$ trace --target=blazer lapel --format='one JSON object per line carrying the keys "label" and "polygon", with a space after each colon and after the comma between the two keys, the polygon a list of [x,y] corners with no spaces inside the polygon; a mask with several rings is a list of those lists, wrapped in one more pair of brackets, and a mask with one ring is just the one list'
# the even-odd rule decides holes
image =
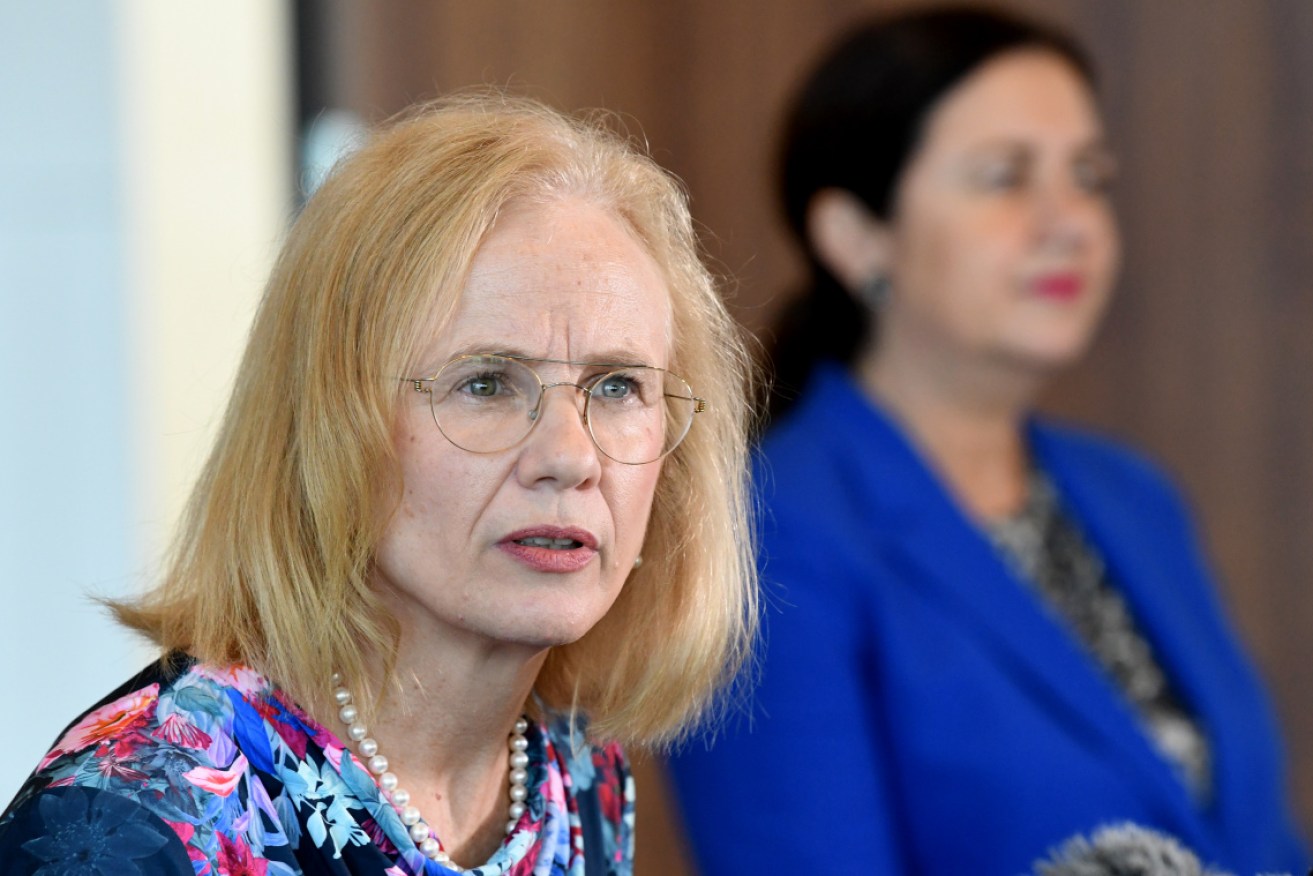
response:
{"label": "blazer lapel", "polygon": [[1183,786],[1151,748],[1127,702],[1031,590],[1009,570],[982,533],[960,511],[939,480],[895,424],[860,395],[846,375],[831,373],[824,382],[825,401],[837,419],[857,417],[867,422],[859,429],[850,422],[830,432],[831,449],[853,460],[854,489],[869,500],[872,527],[878,532],[875,547],[909,572],[908,578],[958,620],[964,634],[981,640],[1020,685],[1075,734],[1087,738],[1093,748],[1105,750],[1138,776],[1146,794],[1154,794],[1182,827],[1180,839],[1207,854],[1213,845],[1200,827],[1197,814]]}
{"label": "blazer lapel", "polygon": [[[1247,677],[1237,678],[1237,669],[1245,665],[1221,619],[1220,606],[1197,604],[1201,596],[1213,597],[1212,588],[1182,510],[1166,498],[1161,508],[1141,509],[1143,513],[1134,517],[1121,513],[1126,499],[1109,481],[1086,471],[1084,478],[1050,431],[1038,426],[1032,438],[1090,539],[1096,544],[1176,691],[1204,727],[1213,750],[1215,799],[1245,802],[1249,796],[1233,789],[1244,787],[1246,779],[1235,770],[1242,769],[1246,759],[1230,753],[1246,748],[1244,716],[1256,707],[1246,699],[1253,682]],[[1230,812],[1222,821],[1243,820],[1253,814]]]}
{"label": "blazer lapel", "polygon": [[[1179,823],[1193,825],[1197,819],[1185,789],[1152,749],[1128,703],[1046,606],[994,554],[994,548],[964,522],[951,536],[943,524],[909,523],[889,550],[900,553],[905,566],[920,570],[916,582],[960,622],[963,632],[983,642],[1009,674],[1075,736],[1086,738],[1093,749],[1102,750],[1134,773],[1146,792],[1160,796],[1164,806],[1179,814]],[[1198,847],[1204,837],[1181,837]]]}

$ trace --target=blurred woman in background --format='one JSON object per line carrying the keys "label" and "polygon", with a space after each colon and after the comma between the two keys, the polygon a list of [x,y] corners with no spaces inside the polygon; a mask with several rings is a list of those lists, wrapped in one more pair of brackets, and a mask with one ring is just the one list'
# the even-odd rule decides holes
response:
{"label": "blurred woman in background", "polygon": [[780,410],[761,453],[762,541],[760,568],[768,604],[764,658],[751,719],[706,747],[692,746],[671,764],[695,850],[705,873],[1022,873],[1060,841],[1108,822],[1132,821],[1172,834],[1209,861],[1246,872],[1308,866],[1288,811],[1276,725],[1257,678],[1228,625],[1184,506],[1157,469],[1119,445],[1038,419],[1034,400],[1054,375],[1082,357],[1107,307],[1119,263],[1118,230],[1107,192],[1117,173],[1095,101],[1090,63],[1070,38],[1024,21],[980,10],[936,10],[873,21],[845,37],[807,80],[787,118],[781,185],[787,217],[810,263],[812,286],[787,316],[775,356]]}

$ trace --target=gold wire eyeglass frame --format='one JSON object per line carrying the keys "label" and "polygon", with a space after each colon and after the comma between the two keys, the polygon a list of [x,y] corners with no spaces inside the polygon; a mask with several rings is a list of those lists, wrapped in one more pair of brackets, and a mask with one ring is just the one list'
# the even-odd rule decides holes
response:
{"label": "gold wire eyeglass frame", "polygon": [[[472,453],[499,453],[517,445],[531,434],[539,419],[538,414],[547,390],[559,387],[571,387],[584,394],[584,405],[580,415],[590,439],[599,452],[608,458],[625,465],[643,465],[658,461],[673,452],[682,442],[692,428],[695,416],[710,410],[706,399],[692,395],[662,394],[667,398],[677,398],[694,403],[687,427],[677,440],[656,458],[635,462],[619,459],[606,451],[598,441],[589,418],[589,411],[594,389],[609,377],[628,369],[641,368],[672,376],[692,392],[691,386],[684,379],[665,369],[638,363],[602,363],[517,356],[500,353],[476,353],[454,357],[428,378],[400,378],[404,382],[412,384],[413,391],[430,395],[430,412],[439,431],[455,446]],[[539,386],[539,392],[529,415],[531,422],[524,435],[505,447],[488,451],[473,450],[458,443],[444,430],[433,406],[433,382],[451,365],[461,361],[482,358],[504,359],[520,363],[533,375]],[[611,369],[582,384],[566,381],[546,383],[530,363],[554,364],[595,367]]]}

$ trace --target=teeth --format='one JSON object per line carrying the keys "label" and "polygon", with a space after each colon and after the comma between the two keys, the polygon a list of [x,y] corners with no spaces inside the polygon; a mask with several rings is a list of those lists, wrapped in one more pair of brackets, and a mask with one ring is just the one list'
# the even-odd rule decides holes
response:
{"label": "teeth", "polygon": [[526,537],[528,538],[518,539],[517,543],[527,546],[531,546],[557,550],[569,549],[579,546],[579,542],[571,539],[559,538],[535,537]]}

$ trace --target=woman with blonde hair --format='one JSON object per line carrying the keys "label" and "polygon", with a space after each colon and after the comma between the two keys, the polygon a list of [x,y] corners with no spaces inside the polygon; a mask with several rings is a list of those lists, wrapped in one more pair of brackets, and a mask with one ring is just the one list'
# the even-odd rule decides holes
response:
{"label": "woman with blonde hair", "polygon": [[337,168],[296,221],[268,284],[216,445],[192,497],[165,579],[138,601],[112,606],[119,619],[159,644],[163,658],[88,711],[61,736],[0,821],[0,872],[303,873],[399,874],[628,873],[632,856],[633,786],[619,745],[665,743],[703,716],[749,646],[755,609],[745,498],[747,358],[699,255],[684,195],[672,179],[621,137],[527,101],[488,95],[443,100],[388,126]]}

